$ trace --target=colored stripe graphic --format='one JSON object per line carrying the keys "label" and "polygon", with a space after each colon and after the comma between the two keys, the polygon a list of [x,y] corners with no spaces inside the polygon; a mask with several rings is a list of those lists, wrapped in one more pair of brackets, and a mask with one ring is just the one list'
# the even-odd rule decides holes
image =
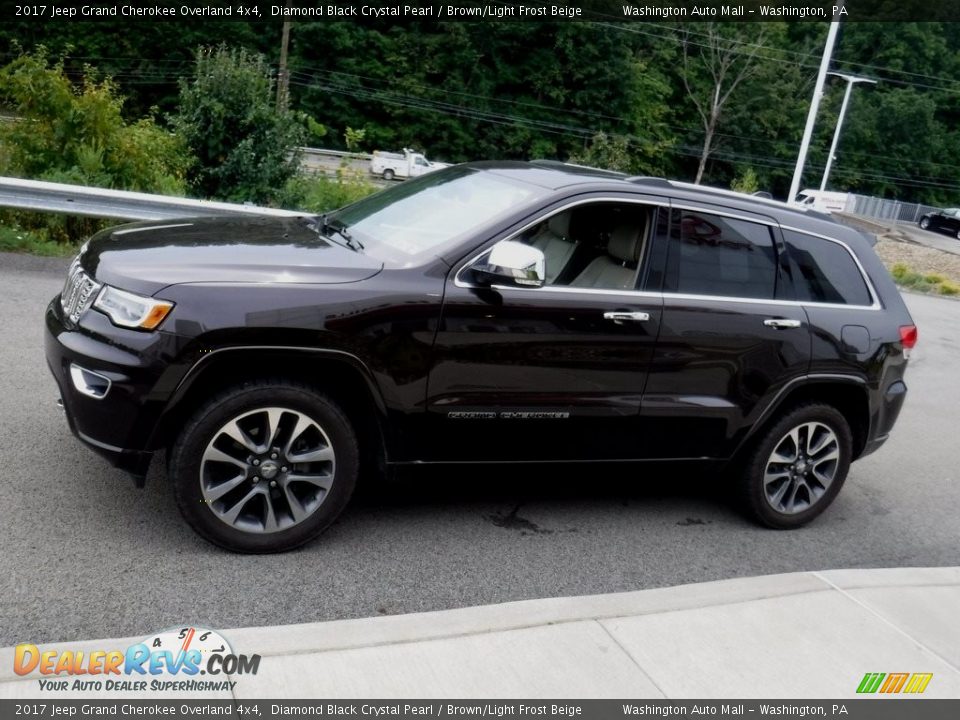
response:
{"label": "colored stripe graphic", "polygon": [[901,693],[919,694],[924,692],[933,677],[933,673],[865,673],[856,691],[859,694],[872,694],[878,692],[882,694],[896,694]]}
{"label": "colored stripe graphic", "polygon": [[923,693],[932,678],[933,674],[931,673],[914,673],[904,691],[906,693]]}
{"label": "colored stripe graphic", "polygon": [[857,689],[857,693],[866,694],[870,694],[876,692],[885,676],[885,673],[866,673]]}
{"label": "colored stripe graphic", "polygon": [[890,673],[880,689],[880,693],[899,693],[909,677],[909,673]]}

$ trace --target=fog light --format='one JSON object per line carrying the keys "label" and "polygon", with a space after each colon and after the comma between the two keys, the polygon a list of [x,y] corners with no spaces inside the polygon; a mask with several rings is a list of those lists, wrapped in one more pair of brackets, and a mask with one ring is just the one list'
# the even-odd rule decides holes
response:
{"label": "fog light", "polygon": [[70,375],[75,388],[82,394],[95,399],[101,399],[105,397],[109,391],[111,386],[111,380],[104,376],[81,367],[75,364],[70,364]]}

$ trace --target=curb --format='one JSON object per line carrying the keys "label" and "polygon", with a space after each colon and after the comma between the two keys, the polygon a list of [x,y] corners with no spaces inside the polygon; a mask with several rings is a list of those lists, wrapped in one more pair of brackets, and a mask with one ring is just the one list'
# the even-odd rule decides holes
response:
{"label": "curb", "polygon": [[[596,620],[667,614],[680,611],[739,604],[757,600],[840,592],[858,589],[935,587],[960,586],[960,567],[940,568],[844,569],[752,577],[613,594],[528,600],[442,611],[271,627],[253,627],[223,630],[223,634],[239,652],[255,652],[263,656],[294,655],[394,645]],[[142,640],[138,637],[44,644],[38,646],[41,652],[49,649],[91,652],[98,649],[126,647]],[[14,647],[0,649],[0,681],[21,680],[12,670]],[[150,628],[143,634],[160,629]]]}

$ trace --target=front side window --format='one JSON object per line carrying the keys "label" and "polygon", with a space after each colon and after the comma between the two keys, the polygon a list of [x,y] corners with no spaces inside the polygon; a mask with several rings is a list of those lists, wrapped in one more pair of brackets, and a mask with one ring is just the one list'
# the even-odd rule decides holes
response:
{"label": "front side window", "polygon": [[589,289],[622,290],[634,290],[639,267],[647,241],[653,208],[642,204],[605,201],[600,201],[566,209],[547,218],[513,239],[532,245],[544,253],[547,285]]}
{"label": "front side window", "polygon": [[691,210],[674,209],[671,214],[670,238],[663,292],[686,294],[767,299],[775,298],[777,272],[776,253],[770,229],[767,225]]}
{"label": "front side window", "polygon": [[872,299],[862,274],[848,251],[837,243],[791,231],[785,230],[784,235],[794,266],[794,281],[798,300],[816,302],[870,306]]}

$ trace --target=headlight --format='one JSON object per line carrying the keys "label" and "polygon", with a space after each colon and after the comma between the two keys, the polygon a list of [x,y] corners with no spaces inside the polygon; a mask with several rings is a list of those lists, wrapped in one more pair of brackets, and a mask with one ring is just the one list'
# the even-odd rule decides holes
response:
{"label": "headlight", "polygon": [[142,296],[104,285],[94,303],[94,307],[107,315],[115,325],[123,327],[151,330],[156,329],[173,308],[173,303]]}

